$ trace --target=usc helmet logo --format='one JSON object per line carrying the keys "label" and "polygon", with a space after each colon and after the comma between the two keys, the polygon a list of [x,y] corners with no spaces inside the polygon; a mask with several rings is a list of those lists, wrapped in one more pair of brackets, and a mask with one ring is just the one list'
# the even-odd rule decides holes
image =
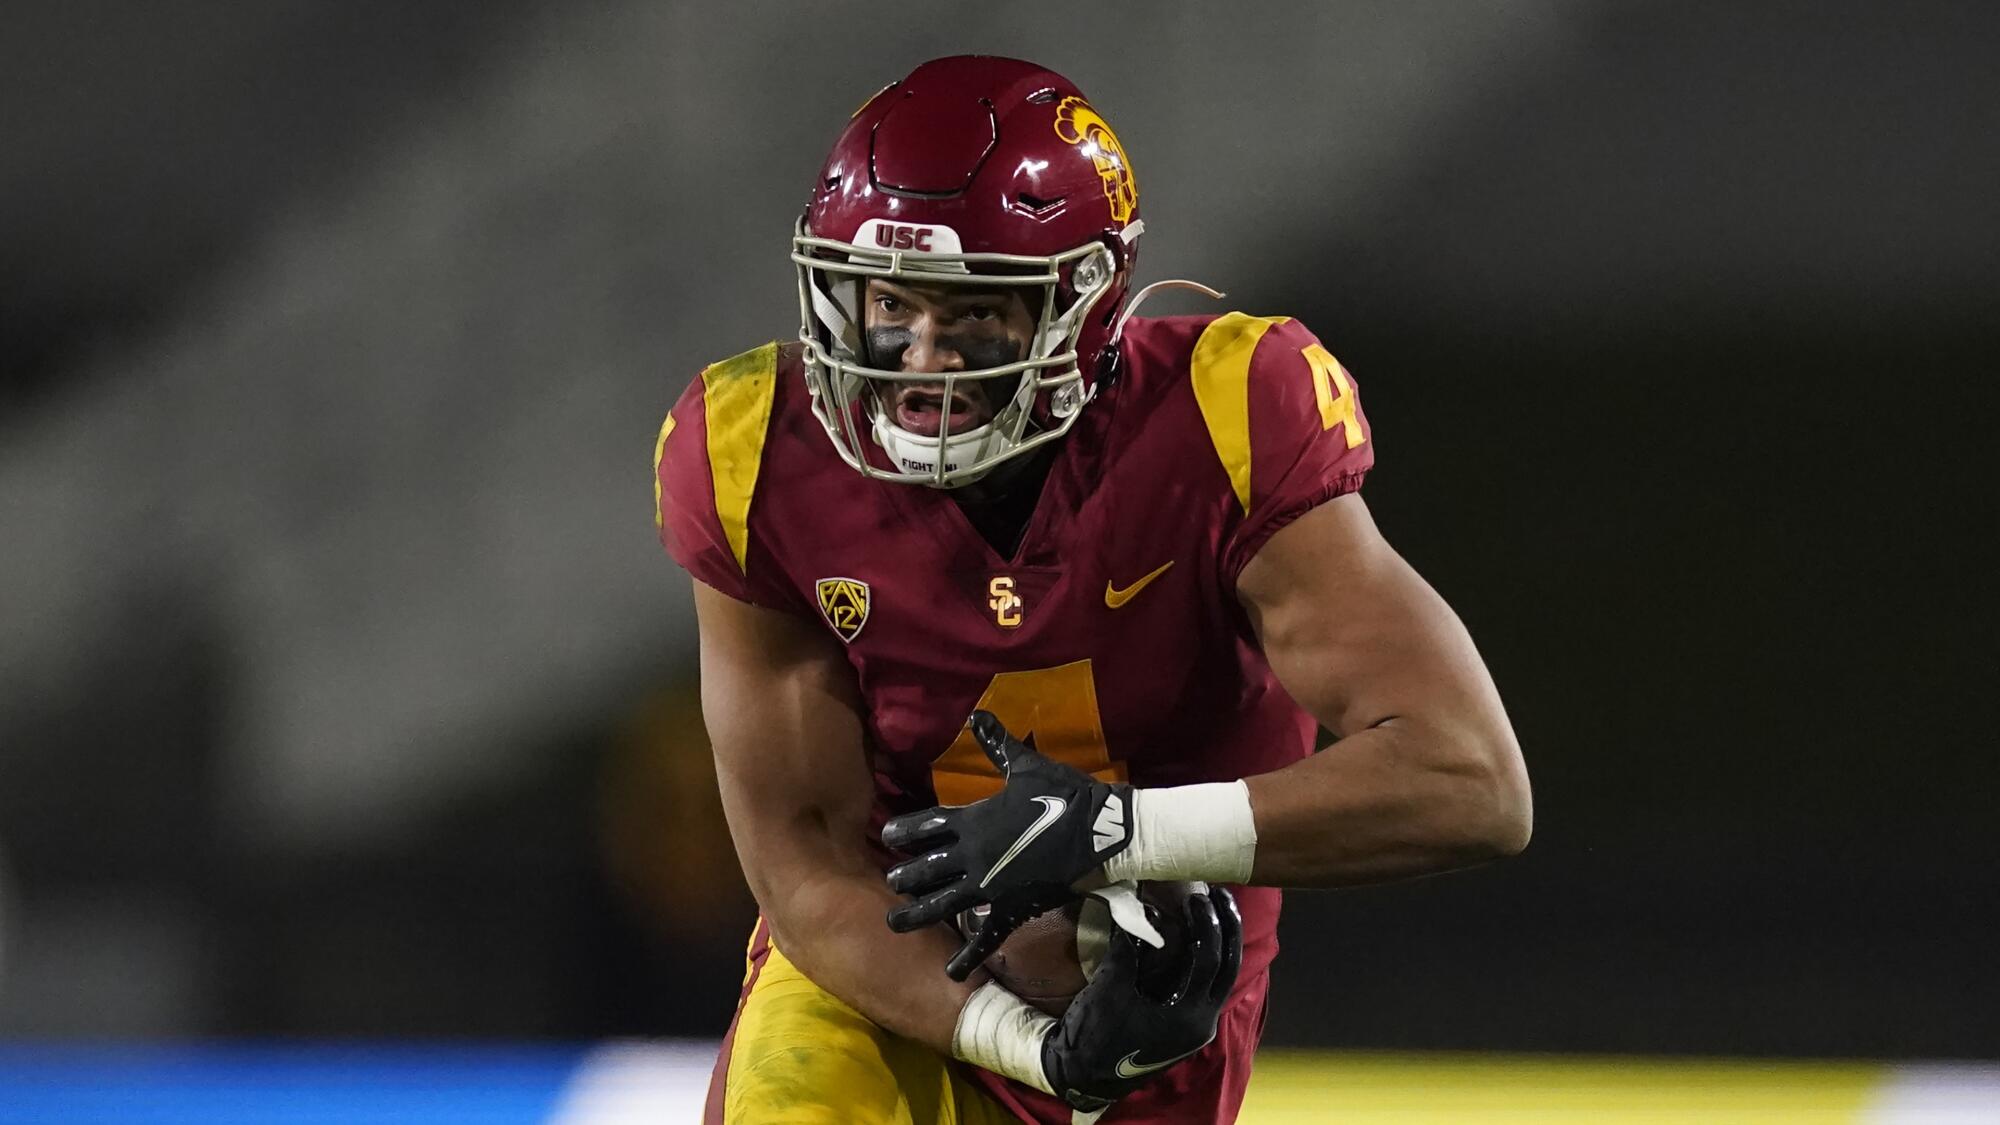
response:
{"label": "usc helmet logo", "polygon": [[1106,121],[1083,98],[1072,95],[1064,98],[1057,107],[1055,129],[1059,137],[1067,143],[1080,146],[1092,160],[1097,170],[1113,221],[1122,224],[1128,221],[1137,208],[1136,182],[1123,148]]}

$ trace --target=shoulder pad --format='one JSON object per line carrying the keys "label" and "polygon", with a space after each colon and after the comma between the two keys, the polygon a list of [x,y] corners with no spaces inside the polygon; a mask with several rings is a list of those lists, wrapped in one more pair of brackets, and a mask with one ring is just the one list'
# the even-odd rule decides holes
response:
{"label": "shoulder pad", "polygon": [[740,571],[746,567],[748,543],[748,515],[757,482],[775,396],[778,346],[774,342],[712,365],[701,371],[707,452],[713,483],[715,511]]}
{"label": "shoulder pad", "polygon": [[1342,471],[1364,471],[1372,456],[1341,456],[1369,442],[1368,430],[1351,375],[1308,330],[1289,317],[1260,317],[1233,311],[1208,322],[1194,344],[1189,362],[1192,389],[1210,439],[1244,513],[1263,501],[1336,426],[1342,430],[1340,443],[1312,456]]}

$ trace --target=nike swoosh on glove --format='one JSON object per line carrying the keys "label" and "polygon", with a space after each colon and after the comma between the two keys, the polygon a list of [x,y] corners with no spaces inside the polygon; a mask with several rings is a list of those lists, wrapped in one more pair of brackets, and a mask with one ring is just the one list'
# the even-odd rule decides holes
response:
{"label": "nike swoosh on glove", "polygon": [[914,857],[888,871],[889,888],[912,899],[887,913],[891,930],[907,932],[951,919],[975,905],[991,906],[983,921],[946,966],[947,975],[961,982],[1023,922],[1076,896],[1075,884],[1131,844],[1130,785],[1105,783],[1044,755],[1015,739],[993,713],[979,710],[969,720],[974,739],[1006,780],[1001,792],[965,807],[942,806],[888,820],[880,835],[884,845]]}
{"label": "nike swoosh on glove", "polygon": [[1115,933],[1104,961],[1042,1043],[1042,1066],[1052,1088],[1075,1109],[1097,1110],[1135,1090],[1160,1072],[1211,1043],[1241,967],[1242,923],[1232,896],[1223,887],[1191,882],[1182,901],[1181,940],[1161,950],[1152,949],[1122,929]]}

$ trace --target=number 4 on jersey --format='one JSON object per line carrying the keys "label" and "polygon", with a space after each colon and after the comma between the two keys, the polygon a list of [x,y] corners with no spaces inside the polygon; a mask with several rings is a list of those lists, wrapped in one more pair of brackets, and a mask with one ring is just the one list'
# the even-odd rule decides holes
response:
{"label": "number 4 on jersey", "polygon": [[1348,449],[1356,448],[1367,440],[1356,417],[1357,398],[1350,380],[1341,364],[1321,345],[1313,343],[1302,351],[1311,368],[1323,431],[1341,424]]}
{"label": "number 4 on jersey", "polygon": [[[1101,721],[1090,660],[1086,659],[1055,667],[996,674],[974,708],[992,712],[1016,737],[1026,741],[1032,735],[1035,747],[1043,754],[1108,782],[1127,781],[1126,766],[1110,758]],[[1004,782],[966,727],[931,767],[937,801],[944,805],[967,805],[999,791]]]}

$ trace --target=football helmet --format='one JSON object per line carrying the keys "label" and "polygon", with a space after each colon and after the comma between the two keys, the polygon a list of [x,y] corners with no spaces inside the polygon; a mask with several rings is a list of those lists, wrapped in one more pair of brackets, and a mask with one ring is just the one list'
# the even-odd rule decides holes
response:
{"label": "football helmet", "polygon": [[[852,116],[821,170],[793,239],[805,370],[814,411],[844,462],[869,477],[948,488],[965,484],[1066,433],[1116,363],[1115,328],[1125,300],[1141,230],[1136,182],[1124,150],[1104,119],[1066,78],[1029,62],[999,57],[961,56],[931,60],[871,98]],[[968,286],[1017,289],[1036,322],[1028,346],[1017,361],[967,370],[920,374],[870,364],[894,358],[871,355],[864,324],[868,281],[878,278],[917,287]],[[943,417],[932,434],[899,426],[893,404],[903,386],[942,384]],[[971,383],[983,390],[989,417],[961,432],[952,432],[950,403]],[[870,458],[868,439],[883,448],[888,468]]]}

